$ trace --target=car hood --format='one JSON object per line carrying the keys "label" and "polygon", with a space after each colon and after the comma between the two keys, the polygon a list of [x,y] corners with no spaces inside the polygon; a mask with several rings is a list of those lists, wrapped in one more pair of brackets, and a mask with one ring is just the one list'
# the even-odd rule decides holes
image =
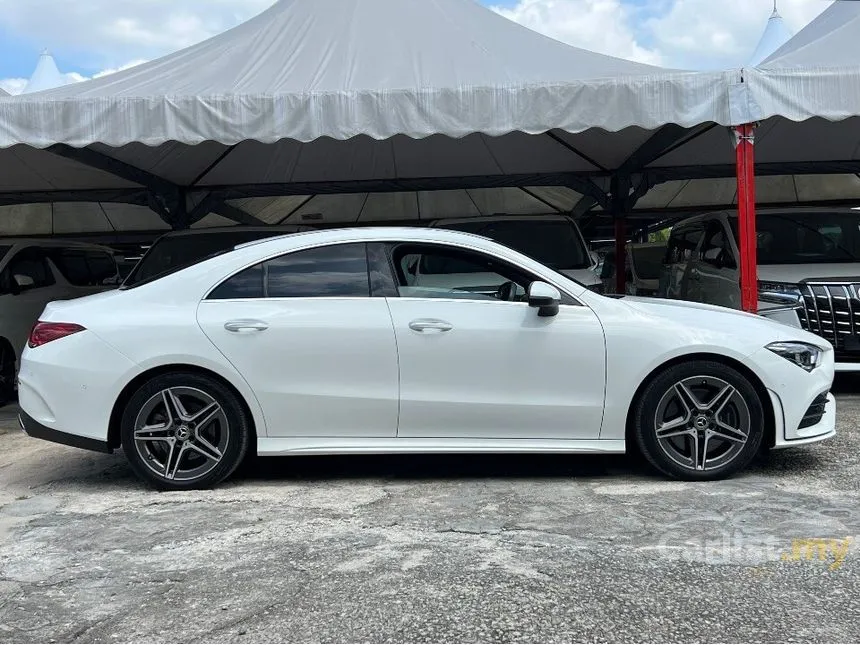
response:
{"label": "car hood", "polygon": [[860,263],[813,263],[809,264],[781,265],[759,265],[757,269],[758,279],[762,281],[791,283],[795,284],[807,280],[833,279],[839,281],[849,279],[860,283]]}
{"label": "car hood", "polygon": [[786,325],[764,317],[733,309],[707,304],[668,299],[626,296],[621,301],[638,313],[662,318],[669,322],[683,325],[701,330],[746,337],[751,340],[758,336],[762,341],[773,342],[783,340],[803,341],[823,347],[828,345],[827,341],[806,331]]}

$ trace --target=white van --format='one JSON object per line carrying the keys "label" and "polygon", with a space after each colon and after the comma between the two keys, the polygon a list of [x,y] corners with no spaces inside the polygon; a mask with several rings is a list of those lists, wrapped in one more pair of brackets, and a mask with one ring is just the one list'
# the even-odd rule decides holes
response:
{"label": "white van", "polygon": [[[512,216],[499,215],[454,219],[442,219],[431,222],[430,227],[450,229],[479,235],[493,240],[532,258],[595,291],[603,292],[603,283],[595,272],[596,258],[589,252],[581,232],[572,218],[562,215]],[[466,265],[452,266],[453,260],[448,260],[446,266],[435,266],[428,260],[410,268],[409,278],[414,281],[413,286],[435,288],[468,288],[476,291],[495,292],[501,285],[496,283],[498,276],[480,271],[475,267]]]}
{"label": "white van", "polygon": [[[818,209],[786,210],[761,209],[757,214],[757,245],[759,314],[822,336],[835,346],[838,371],[860,371],[860,212],[852,210]],[[658,294],[665,297],[706,303],[739,309],[741,305],[738,264],[737,215],[734,211],[700,215],[683,221],[672,228]]]}
{"label": "white van", "polygon": [[35,322],[50,301],[72,299],[116,287],[119,277],[113,250],[101,246],[57,240],[25,239],[0,239],[0,406],[13,396],[17,362]]}

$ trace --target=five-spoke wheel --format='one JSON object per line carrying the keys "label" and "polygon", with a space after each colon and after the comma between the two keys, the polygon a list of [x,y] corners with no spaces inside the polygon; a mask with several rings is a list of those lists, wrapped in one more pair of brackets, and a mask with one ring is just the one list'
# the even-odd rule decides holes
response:
{"label": "five-spoke wheel", "polygon": [[135,471],[158,488],[173,489],[203,488],[217,484],[231,474],[243,459],[249,445],[249,425],[246,413],[233,392],[217,381],[197,374],[172,374],[154,378],[142,386],[129,400],[122,422],[122,439],[123,447]]}
{"label": "five-spoke wheel", "polygon": [[763,414],[761,402],[755,389],[745,376],[724,364],[702,361],[677,365],[656,376],[643,392],[635,409],[634,428],[639,446],[646,458],[661,471],[679,478],[699,480],[725,477],[746,466],[759,448],[763,434]]}

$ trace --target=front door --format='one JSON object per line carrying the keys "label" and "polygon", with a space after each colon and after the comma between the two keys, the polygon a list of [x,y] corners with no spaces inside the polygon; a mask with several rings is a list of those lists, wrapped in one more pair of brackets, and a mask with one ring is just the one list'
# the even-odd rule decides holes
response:
{"label": "front door", "polygon": [[207,336],[253,388],[265,415],[270,436],[321,437],[395,437],[398,412],[398,368],[395,338],[385,298],[370,299],[369,276],[365,244],[340,244],[291,253],[245,270],[216,288],[198,309],[198,321]]}
{"label": "front door", "polygon": [[[528,285],[539,277],[485,254],[442,245],[402,244],[389,248],[400,297],[388,297],[400,358],[400,416],[398,436],[411,438],[590,439],[599,438],[605,394],[605,353],[603,329],[593,311],[570,298],[555,318],[542,318],[524,301]],[[407,269],[416,266],[433,268],[437,274],[449,266],[459,274],[473,273],[493,276],[492,284],[502,285],[496,294],[476,293],[470,281],[461,290],[454,285],[436,288],[411,286]]]}
{"label": "front door", "polygon": [[729,232],[723,222],[718,219],[713,219],[708,222],[703,240],[692,271],[695,278],[695,292],[691,293],[691,300],[736,309],[741,309],[738,267],[730,242]]}

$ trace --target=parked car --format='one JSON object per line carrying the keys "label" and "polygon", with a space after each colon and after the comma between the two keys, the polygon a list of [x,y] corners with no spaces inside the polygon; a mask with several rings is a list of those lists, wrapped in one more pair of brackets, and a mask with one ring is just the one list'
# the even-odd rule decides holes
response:
{"label": "parked car", "polygon": [[130,287],[194,264],[210,256],[219,254],[238,245],[257,240],[289,234],[310,229],[302,226],[283,225],[281,226],[239,226],[173,231],[165,234],[158,238],[129,273],[123,282],[125,286]]}
{"label": "parked car", "polygon": [[[602,292],[603,284],[593,271],[598,259],[588,249],[580,230],[572,218],[559,215],[514,216],[499,215],[495,216],[434,220],[430,227],[455,230],[484,236],[526,255],[595,291]],[[501,285],[488,282],[490,275],[475,268],[471,275],[466,274],[464,268],[432,266],[418,263],[414,276],[417,285],[435,287],[457,284],[462,287],[468,282],[470,286],[492,292]]]}
{"label": "parked car", "polygon": [[0,238],[0,406],[14,396],[16,366],[33,325],[48,302],[75,298],[116,287],[118,272],[112,249],[101,246],[57,240]]}
{"label": "parked car", "polygon": [[[801,327],[824,338],[835,346],[837,371],[860,371],[860,225],[860,212],[852,210],[816,209],[792,210],[765,210],[757,214],[758,303],[760,314],[792,326]],[[729,211],[696,216],[674,226],[668,245],[660,293],[666,297],[718,305],[737,309],[741,307],[738,269],[737,214]]]}
{"label": "parked car", "polygon": [[[360,228],[311,232],[251,243],[148,282],[83,299],[49,304],[32,332],[19,375],[20,422],[28,435],[107,453],[121,446],[137,474],[160,489],[211,487],[231,475],[250,449],[262,455],[405,453],[624,453],[629,435],[656,468],[679,479],[708,480],[727,476],[745,467],[761,446],[796,446],[834,436],[835,402],[829,391],[833,378],[833,350],[821,337],[759,317],[705,305],[664,300],[604,297],[526,256],[490,240],[450,230],[423,228]],[[418,255],[434,266],[457,267],[451,285],[415,290],[404,272],[404,258]],[[504,285],[491,294],[476,293],[469,278],[474,268]]]}
{"label": "parked car", "polygon": [[[625,293],[630,295],[647,296],[657,296],[663,263],[666,252],[666,244],[662,242],[656,243],[631,243],[626,246],[626,260],[625,264],[626,284]],[[605,293],[614,293],[616,289],[616,273],[615,250],[609,250],[595,270],[603,283]]]}

